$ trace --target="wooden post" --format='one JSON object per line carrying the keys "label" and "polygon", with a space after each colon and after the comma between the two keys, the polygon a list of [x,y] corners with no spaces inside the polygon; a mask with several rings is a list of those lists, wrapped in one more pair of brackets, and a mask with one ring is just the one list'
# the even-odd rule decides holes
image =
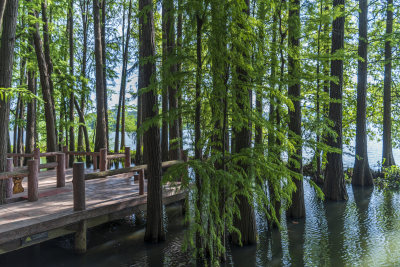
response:
{"label": "wooden post", "polygon": [[144,169],[141,169],[139,172],[139,195],[144,195]]}
{"label": "wooden post", "polygon": [[[11,198],[13,194],[13,179],[11,178],[6,180],[6,198]],[[13,170],[13,159],[11,158],[7,158],[7,162],[6,171],[8,172],[12,172]]]}
{"label": "wooden post", "polygon": [[13,164],[14,166],[18,166],[18,156],[13,156]]}
{"label": "wooden post", "polygon": [[33,152],[34,156],[34,159],[38,160],[40,165],[40,148],[36,148],[38,147],[34,148],[34,154]]}
{"label": "wooden post", "polygon": [[98,168],[98,165],[97,167],[98,163],[98,159],[97,155],[93,155],[93,169],[95,172]]}
{"label": "wooden post", "polygon": [[107,169],[107,149],[103,148],[104,149],[100,149],[100,171],[106,171]]}
{"label": "wooden post", "polygon": [[78,162],[73,164],[73,191],[74,207],[74,211],[80,211],[85,210],[86,205],[85,202],[85,182],[84,163],[82,162]]}
{"label": "wooden post", "polygon": [[59,153],[58,155],[57,153],[57,164],[58,162],[57,169],[57,187],[65,187],[65,156],[67,156],[63,153]]}
{"label": "wooden post", "polygon": [[[84,162],[73,163],[73,191],[74,211],[82,211],[86,209],[85,190],[85,183]],[[87,224],[86,220],[83,220],[78,223],[78,227],[75,236],[75,252],[79,254],[85,253],[87,249],[86,234],[87,228]]]}
{"label": "wooden post", "polygon": [[28,201],[33,202],[38,200],[39,198],[38,184],[39,168],[39,162],[36,158],[35,160],[29,160],[28,163],[28,169],[29,173],[28,176]]}
{"label": "wooden post", "polygon": [[125,147],[125,162],[124,167],[126,168],[130,167],[131,163],[131,158],[130,147]]}
{"label": "wooden post", "polygon": [[67,168],[69,167],[69,163],[68,150],[67,146],[63,146],[63,152],[65,155],[65,167]]}

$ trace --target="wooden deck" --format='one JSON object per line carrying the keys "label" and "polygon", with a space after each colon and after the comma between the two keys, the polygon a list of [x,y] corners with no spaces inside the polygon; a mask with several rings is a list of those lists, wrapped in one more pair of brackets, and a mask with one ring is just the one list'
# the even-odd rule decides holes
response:
{"label": "wooden deck", "polygon": [[[56,174],[54,170],[40,173],[39,184],[39,198],[38,202],[19,201],[0,206],[0,254],[75,232],[76,224],[85,219],[89,227],[112,221],[146,208],[147,194],[139,195],[139,188],[138,181],[134,181],[133,173],[128,173],[105,178],[86,181],[86,210],[77,212],[73,211],[72,169],[68,169],[66,173],[66,186],[62,188],[56,188]],[[165,185],[163,192],[164,205],[184,200],[187,194],[179,190],[176,185]],[[27,191],[15,196],[14,200],[19,200],[26,197]]]}

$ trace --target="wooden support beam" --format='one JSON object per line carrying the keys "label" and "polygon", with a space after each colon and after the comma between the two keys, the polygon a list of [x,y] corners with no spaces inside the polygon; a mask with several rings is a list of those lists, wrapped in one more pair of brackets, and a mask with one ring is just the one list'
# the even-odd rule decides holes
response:
{"label": "wooden support beam", "polygon": [[[14,179],[10,178],[6,180],[6,198],[11,198],[13,194],[13,180]],[[11,158],[7,158],[7,164],[6,171],[8,172],[12,172],[13,170],[13,159]]]}
{"label": "wooden support beam", "polygon": [[[74,211],[84,211],[86,208],[85,184],[84,164],[83,162],[73,163],[73,191],[74,207]],[[81,254],[85,253],[87,249],[86,235],[87,229],[87,224],[86,220],[81,220],[78,224],[78,228],[75,234],[75,253]]]}
{"label": "wooden support beam", "polygon": [[93,169],[95,172],[98,168],[98,156],[97,155],[93,155]]}
{"label": "wooden support beam", "polygon": [[28,172],[29,170],[28,178],[28,201],[33,202],[38,200],[39,198],[38,184],[39,170],[39,164],[38,160],[34,159],[36,160],[29,160],[28,163]]}
{"label": "wooden support beam", "polygon": [[66,155],[63,153],[59,153],[57,156],[57,187],[65,187],[65,159]]}
{"label": "wooden support beam", "polygon": [[126,168],[130,167],[131,163],[131,156],[130,147],[125,147],[125,158],[124,167]]}
{"label": "wooden support beam", "polygon": [[[127,168],[123,168],[114,170],[103,171],[95,173],[90,173],[85,175],[85,179],[87,180],[91,180],[95,179],[104,178],[108,176],[110,176],[127,173],[132,172],[137,172],[141,169],[147,170],[147,165],[140,165],[136,166]],[[168,168],[176,164],[182,163],[182,161],[178,160],[174,160],[172,161],[163,162],[162,164],[162,168]]]}
{"label": "wooden support beam", "polygon": [[39,161],[39,165],[40,163],[40,148],[34,148],[34,151],[33,156],[34,154],[33,158]]}
{"label": "wooden support beam", "polygon": [[104,149],[100,149],[100,170],[101,172],[106,171],[107,171],[107,149],[103,148]]}

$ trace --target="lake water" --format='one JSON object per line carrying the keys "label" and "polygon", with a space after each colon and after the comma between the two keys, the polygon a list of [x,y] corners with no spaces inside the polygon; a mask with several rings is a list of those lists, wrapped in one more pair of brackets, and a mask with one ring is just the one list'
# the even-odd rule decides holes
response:
{"label": "lake water", "polygon": [[[325,203],[319,200],[310,186],[305,183],[306,219],[287,222],[283,215],[283,231],[269,231],[265,219],[261,214],[257,214],[257,225],[259,236],[259,244],[243,248],[233,247],[228,248],[227,261],[223,266],[361,266],[400,266],[400,194],[396,192],[389,194],[371,188],[364,190],[348,186],[349,201],[345,202],[331,202]],[[72,237],[61,238],[28,248],[0,256],[0,266],[105,266],[189,266],[194,265],[188,254],[181,251],[185,233],[180,206],[167,207],[165,214],[167,241],[158,245],[143,244],[144,228],[143,224],[136,226],[134,216],[123,220],[101,226],[91,230],[88,235],[88,253],[81,256],[74,255],[72,248],[73,241]]]}
{"label": "lake water", "polygon": [[[362,266],[400,266],[400,192],[384,193],[376,189],[363,189],[347,186],[349,198],[348,202],[323,202],[318,199],[313,189],[305,182],[306,219],[291,221],[282,216],[282,231],[269,230],[265,218],[257,212],[257,226],[260,242],[256,245],[243,248],[229,247],[227,253],[227,262],[221,266]],[[193,262],[189,255],[181,250],[186,230],[179,205],[167,207],[165,214],[165,227],[167,231],[167,241],[157,245],[151,245],[143,243],[144,231],[144,222],[138,224],[134,215],[125,219],[91,229],[88,233],[88,252],[84,255],[78,256],[73,253],[73,236],[64,237],[0,256],[0,267],[47,266],[107,266],[192,266]],[[379,167],[376,163],[381,160],[382,147],[381,143],[369,141],[369,161],[374,170]],[[354,156],[350,155],[351,151],[347,149],[344,155],[345,168],[353,166]],[[400,163],[400,150],[394,150],[395,161]]]}

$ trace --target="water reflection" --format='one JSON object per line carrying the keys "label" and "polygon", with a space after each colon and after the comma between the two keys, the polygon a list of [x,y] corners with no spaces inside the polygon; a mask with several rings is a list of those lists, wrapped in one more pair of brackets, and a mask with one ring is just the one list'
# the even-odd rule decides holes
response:
{"label": "water reflection", "polygon": [[[222,266],[400,266],[400,192],[384,193],[371,187],[365,189],[348,186],[349,201],[345,202],[324,202],[319,200],[311,187],[305,182],[306,219],[300,220],[288,220],[282,215],[282,232],[275,229],[269,229],[265,218],[260,212],[256,215],[259,238],[258,245],[243,248],[229,247],[227,253],[227,262]],[[88,253],[83,256],[75,256],[70,245],[72,239],[64,238],[0,256],[0,266],[142,266],[194,266],[189,254],[182,252],[181,248],[184,241],[185,229],[181,214],[181,207],[169,207],[165,214],[167,235],[167,241],[159,245],[147,245],[143,243],[144,230],[143,224],[135,225],[138,221],[135,215],[131,219],[106,225],[90,232]]]}

